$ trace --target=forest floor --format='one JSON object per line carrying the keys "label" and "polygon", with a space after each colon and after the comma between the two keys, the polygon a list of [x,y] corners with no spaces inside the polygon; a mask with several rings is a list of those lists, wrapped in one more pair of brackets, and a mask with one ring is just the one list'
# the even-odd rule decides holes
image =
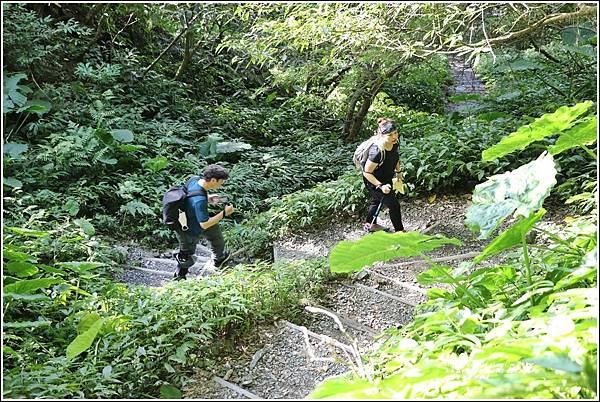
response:
{"label": "forest floor", "polygon": [[[198,370],[191,378],[190,384],[183,390],[185,398],[214,399],[301,399],[308,395],[318,383],[330,376],[346,372],[356,365],[355,354],[363,354],[383,339],[386,328],[400,328],[412,320],[416,306],[426,300],[426,287],[417,284],[416,275],[428,269],[427,263],[416,259],[399,259],[376,264],[358,274],[336,275],[326,285],[325,298],[317,303],[308,300],[309,307],[322,309],[312,313],[298,305],[298,318],[292,323],[280,319],[256,328],[254,332],[227,344],[222,351],[221,357],[210,370]],[[455,196],[443,196],[431,201],[427,199],[404,199],[400,201],[404,224],[407,230],[423,231],[461,239],[462,246],[447,245],[428,253],[428,257],[443,259],[443,264],[453,267],[470,260],[488,244],[489,240],[477,240],[464,224],[465,213],[470,203],[470,194]],[[327,256],[331,248],[341,240],[355,240],[365,235],[362,221],[342,222],[336,221],[288,237],[274,244],[274,254],[277,261]],[[174,264],[147,251],[131,248],[130,258],[141,260],[142,265],[165,274],[157,276],[149,271],[127,271],[120,276],[123,282],[160,286],[172,275]],[[565,205],[548,199],[545,205],[548,212],[541,222],[542,226],[559,226],[569,213]],[[192,275],[199,276],[217,274],[210,266],[208,249],[199,246],[198,257],[202,260],[191,269]],[[499,263],[511,253],[506,253],[483,262],[480,266]],[[387,213],[383,212],[378,223],[391,227]],[[343,333],[331,317],[332,312],[339,318],[344,327]],[[536,236],[535,243],[545,243],[543,236]],[[507,221],[499,230],[508,226]]]}

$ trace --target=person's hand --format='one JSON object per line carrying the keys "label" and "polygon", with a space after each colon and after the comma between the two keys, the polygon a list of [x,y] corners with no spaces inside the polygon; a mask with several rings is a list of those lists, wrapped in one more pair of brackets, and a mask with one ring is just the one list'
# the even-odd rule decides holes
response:
{"label": "person's hand", "polygon": [[230,216],[234,211],[234,209],[233,205],[229,204],[227,205],[226,205],[224,209],[226,216]]}
{"label": "person's hand", "polygon": [[380,188],[383,193],[386,194],[390,193],[391,189],[391,186],[388,184],[386,184],[380,187]]}

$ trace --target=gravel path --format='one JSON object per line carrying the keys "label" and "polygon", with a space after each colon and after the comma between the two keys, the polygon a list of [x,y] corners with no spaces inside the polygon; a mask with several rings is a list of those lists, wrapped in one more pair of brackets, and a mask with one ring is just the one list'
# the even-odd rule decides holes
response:
{"label": "gravel path", "polygon": [[[223,378],[262,399],[300,399],[306,397],[324,378],[357,368],[355,360],[350,354],[323,341],[304,334],[301,329],[291,327],[281,320],[269,327],[258,329],[249,342],[239,345],[240,353],[223,357],[223,361],[211,373],[199,372],[184,391],[185,398],[220,399],[243,399],[247,397],[215,383],[214,376]],[[318,307],[337,313],[344,327],[344,333],[325,313],[311,313],[305,310],[294,325],[303,326],[314,333],[327,336],[347,345],[355,345],[359,356],[373,347],[384,330],[391,327],[399,328],[412,321],[416,305],[426,300],[425,289],[416,283],[416,275],[429,267],[421,261],[399,267],[388,266],[394,263],[406,263],[409,258],[374,264],[371,270],[389,277],[389,279],[363,271],[358,274],[339,276],[327,285],[326,299],[321,301]],[[481,250],[489,242],[475,239],[463,223],[465,211],[471,201],[469,196],[440,197],[430,204],[427,200],[402,201],[403,218],[408,230],[421,230],[432,225],[431,234],[442,234],[462,239],[462,246],[445,246],[428,253],[433,258]],[[327,256],[331,247],[341,240],[355,240],[364,235],[361,222],[336,222],[329,225],[291,236],[275,244],[275,254],[278,259],[310,258],[316,256]],[[548,226],[563,219],[565,212],[564,206],[556,205],[548,209],[555,211],[543,220]],[[466,259],[457,259],[442,262],[446,265],[456,267]],[[486,261],[484,265],[500,263],[504,257],[500,256]],[[380,223],[391,227],[391,223],[384,213]],[[398,286],[394,281],[404,282],[410,287]]]}

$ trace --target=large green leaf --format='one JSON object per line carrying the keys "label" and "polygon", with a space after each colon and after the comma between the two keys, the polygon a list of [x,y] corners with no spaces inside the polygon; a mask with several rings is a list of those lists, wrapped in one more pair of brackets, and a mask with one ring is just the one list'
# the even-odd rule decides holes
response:
{"label": "large green leaf", "polygon": [[20,73],[9,76],[3,76],[3,113],[7,113],[12,111],[17,106],[22,106],[27,100],[26,96],[21,93],[23,87],[18,85],[19,81],[28,77],[24,74]]}
{"label": "large green leaf", "polygon": [[528,217],[531,213],[540,209],[545,199],[556,182],[555,176],[556,172],[553,156],[545,152],[537,159],[510,172],[490,177],[486,182],[476,186],[472,198],[472,205],[467,209],[465,224],[470,227],[473,232],[480,232],[480,239],[486,238],[512,213],[516,216]]}
{"label": "large green leaf", "polygon": [[28,145],[23,143],[17,143],[7,142],[3,147],[3,152],[4,154],[8,154],[11,158],[18,158],[20,157],[22,153],[26,152],[28,149]]}
{"label": "large green leaf", "polygon": [[7,298],[11,298],[17,300],[32,301],[36,301],[49,300],[51,299],[47,296],[43,294],[26,294],[8,293],[4,293],[4,297]]}
{"label": "large green leaf", "polygon": [[82,218],[74,220],[74,221],[84,232],[86,235],[91,236],[95,234],[95,229],[93,225],[87,220],[83,218]]}
{"label": "large green leaf", "polygon": [[338,400],[375,399],[385,398],[380,392],[376,385],[364,379],[356,378],[351,380],[345,375],[343,376],[331,377],[318,384],[316,388],[305,398],[308,399],[333,399]]}
{"label": "large green leaf", "polygon": [[28,261],[36,263],[37,261],[36,257],[32,256],[32,255],[15,250],[14,246],[10,245],[5,245],[3,251],[3,258],[13,261]]}
{"label": "large green leaf", "polygon": [[46,231],[42,231],[25,228],[13,227],[5,227],[5,231],[6,230],[16,233],[20,235],[34,237],[44,237],[50,235],[50,232]]}
{"label": "large green leaf", "polygon": [[578,146],[590,144],[596,141],[597,137],[597,117],[595,116],[583,120],[569,130],[563,132],[559,137],[556,143],[548,149],[551,154],[556,155],[564,151]]}
{"label": "large green leaf", "polygon": [[58,262],[57,265],[65,267],[74,271],[80,273],[92,270],[107,264],[96,262]]}
{"label": "large green leaf", "polygon": [[483,160],[488,161],[496,159],[515,151],[524,149],[533,142],[538,141],[548,136],[559,133],[570,127],[575,120],[584,113],[592,106],[593,102],[586,101],[571,107],[565,106],[559,108],[553,113],[543,115],[530,124],[522,126],[516,131],[505,137],[497,144],[489,148],[482,152],[482,156]]}
{"label": "large green leaf", "polygon": [[81,318],[78,324],[77,328],[77,332],[80,334],[85,332],[89,330],[97,321],[101,319],[100,315],[96,312],[92,312],[87,314]]}
{"label": "large green leaf", "polygon": [[39,270],[35,265],[28,262],[22,261],[15,261],[5,264],[4,268],[9,271],[16,274],[16,276],[21,278],[30,276],[36,274]]}
{"label": "large green leaf", "polygon": [[23,112],[34,113],[40,116],[50,111],[52,106],[50,102],[37,99],[32,100],[28,100],[23,106],[16,110],[16,112]]}
{"label": "large green leaf", "polygon": [[129,130],[123,129],[116,129],[111,131],[111,134],[114,139],[120,142],[124,142],[127,143],[132,142],[134,138],[134,134]]}
{"label": "large green leaf", "polygon": [[36,321],[27,321],[11,322],[7,322],[3,323],[3,327],[6,329],[7,328],[32,328],[44,326],[48,326],[52,323],[49,321],[40,319]]}
{"label": "large green leaf", "polygon": [[517,223],[513,225],[507,230],[494,239],[479,255],[474,258],[474,262],[478,263],[500,252],[515,246],[521,244],[523,236],[528,233],[536,222],[538,222],[545,213],[545,209],[541,208],[538,212],[533,214],[529,217],[520,219]]}
{"label": "large green leaf", "polygon": [[162,399],[181,399],[182,395],[182,393],[180,389],[170,384],[163,384],[160,388],[160,394]]}
{"label": "large green leaf", "polygon": [[144,167],[151,170],[155,172],[161,171],[169,166],[169,161],[166,157],[162,156],[158,156],[156,157],[148,160],[144,163]]}
{"label": "large green leaf", "polygon": [[252,146],[249,144],[241,142],[219,142],[216,146],[216,152],[219,153],[230,153],[235,152],[252,149]]}
{"label": "large green leaf", "polygon": [[329,258],[330,266],[332,272],[352,272],[357,271],[378,261],[384,261],[400,257],[409,257],[419,255],[446,244],[460,245],[462,243],[457,239],[450,239],[440,235],[432,236],[421,234],[417,232],[402,232],[391,234],[382,231],[367,235],[356,241],[341,241],[332,249]]}
{"label": "large green leaf", "polygon": [[51,278],[39,278],[41,279],[23,280],[7,285],[3,287],[3,293],[16,293],[21,294],[26,293],[30,293],[41,288],[46,288],[54,284],[60,283],[61,281],[57,279]]}
{"label": "large green leaf", "polygon": [[531,358],[524,359],[524,361],[542,366],[543,367],[555,370],[561,370],[574,373],[583,371],[583,368],[579,364],[572,360],[566,355],[548,352],[543,355]]}
{"label": "large green leaf", "polygon": [[23,184],[21,181],[13,177],[3,178],[3,185],[5,185],[13,188],[18,189],[22,188]]}
{"label": "large green leaf", "polygon": [[77,356],[89,348],[92,344],[102,326],[104,322],[104,319],[99,319],[88,329],[84,332],[76,337],[67,347],[66,351],[66,355],[69,360]]}

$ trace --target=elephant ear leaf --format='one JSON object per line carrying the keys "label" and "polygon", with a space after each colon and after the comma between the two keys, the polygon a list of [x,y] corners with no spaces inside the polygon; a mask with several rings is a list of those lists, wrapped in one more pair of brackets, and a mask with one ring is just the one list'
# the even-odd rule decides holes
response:
{"label": "elephant ear leaf", "polygon": [[479,239],[485,239],[510,215],[528,217],[534,212],[541,208],[544,200],[549,194],[551,189],[556,183],[556,167],[552,156],[545,151],[538,159],[509,172],[491,177],[485,182],[476,186],[472,198],[472,204],[467,211],[465,223],[473,232],[480,233]]}
{"label": "elephant ear leaf", "polygon": [[597,137],[597,120],[596,116],[591,117],[591,118],[583,120],[572,128],[562,133],[561,134],[555,144],[549,148],[549,152],[554,155],[556,155],[569,149],[576,147],[590,144],[596,141]]}
{"label": "elephant ear leaf", "polygon": [[[104,322],[102,318],[94,317],[97,318],[95,322],[89,326],[89,328],[77,336],[67,347],[66,351],[66,355],[68,359],[72,359],[87,350],[92,344],[97,335],[101,328]],[[90,323],[86,323],[89,325]]]}
{"label": "elephant ear leaf", "polygon": [[505,137],[497,144],[489,148],[482,152],[482,160],[487,161],[497,159],[518,150],[523,150],[532,143],[543,139],[548,136],[556,134],[568,129],[593,105],[593,101],[586,101],[575,105],[571,107],[566,106],[562,106],[552,113],[545,114],[530,124],[522,126],[516,131]]}
{"label": "elephant ear leaf", "polygon": [[401,232],[392,234],[384,232],[377,232],[366,236],[356,241],[341,241],[332,249],[329,257],[330,267],[332,272],[355,272],[378,261],[385,261],[401,257],[410,257],[420,255],[441,246],[448,244],[460,245],[462,243],[457,239],[449,238],[439,235],[432,236],[421,234],[417,232]]}

